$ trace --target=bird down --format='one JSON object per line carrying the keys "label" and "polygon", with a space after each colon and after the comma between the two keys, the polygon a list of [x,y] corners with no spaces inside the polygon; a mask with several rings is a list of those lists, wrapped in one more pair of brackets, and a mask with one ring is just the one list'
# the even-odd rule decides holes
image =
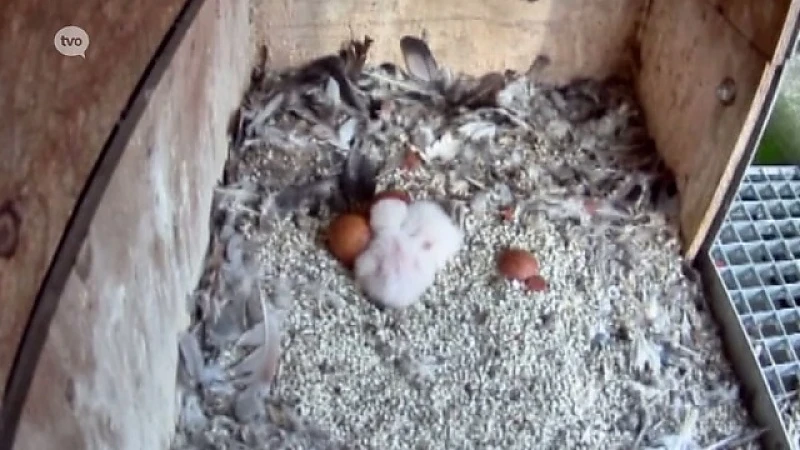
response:
{"label": "bird down", "polygon": [[355,277],[358,284],[370,298],[381,306],[391,308],[405,308],[415,303],[434,282],[435,276],[460,249],[463,241],[463,233],[451,220],[437,203],[424,200],[407,205],[404,201],[390,198],[375,202],[370,211],[370,225],[375,235],[368,246],[355,262]]}

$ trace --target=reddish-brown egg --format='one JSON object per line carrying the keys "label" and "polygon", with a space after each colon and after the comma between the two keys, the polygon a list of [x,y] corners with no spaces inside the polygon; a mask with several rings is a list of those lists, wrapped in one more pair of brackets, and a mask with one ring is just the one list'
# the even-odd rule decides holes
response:
{"label": "reddish-brown egg", "polygon": [[512,248],[508,248],[501,252],[498,259],[498,268],[500,273],[508,279],[523,281],[528,279],[538,274],[539,266],[537,259],[529,252],[525,250]]}
{"label": "reddish-brown egg", "polygon": [[357,258],[366,248],[371,238],[371,231],[367,219],[360,215],[356,214],[343,214],[334,219],[329,226],[327,233],[327,243],[331,254],[345,266],[351,268]]}
{"label": "reddish-brown egg", "polygon": [[529,291],[536,292],[542,292],[548,290],[548,284],[546,280],[542,276],[537,274],[530,277],[524,281],[524,285]]}

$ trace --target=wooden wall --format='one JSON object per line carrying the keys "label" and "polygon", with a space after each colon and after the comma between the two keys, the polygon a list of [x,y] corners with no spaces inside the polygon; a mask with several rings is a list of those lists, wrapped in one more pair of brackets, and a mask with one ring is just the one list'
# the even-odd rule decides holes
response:
{"label": "wooden wall", "polygon": [[[250,41],[247,0],[206,0],[163,78],[154,91],[105,193],[63,293],[40,360],[22,416],[15,448],[20,450],[95,449],[137,450],[167,448],[174,429],[177,351],[176,336],[188,324],[187,297],[196,284],[208,242],[211,194],[227,154],[226,128],[230,115],[237,107],[248,78],[253,50]],[[96,55],[57,64],[68,66],[61,73],[86,73],[86,83],[114,79],[104,92],[100,87],[89,97],[70,94],[77,107],[107,108],[117,92],[122,103],[133,85],[121,85],[125,72],[132,82],[141,74],[142,65],[123,70],[130,57],[120,46],[103,50],[100,35]],[[76,110],[83,126],[70,123],[74,130],[71,145],[86,149],[69,157],[48,151],[51,162],[38,160],[28,173],[29,181],[42,181],[41,189],[56,189],[45,182],[48,176],[61,181],[48,168],[74,171],[68,177],[73,195],[97,151],[77,135],[78,130],[96,134],[97,145],[102,143],[100,128],[115,118],[110,110],[105,115],[91,109]],[[121,19],[107,26],[152,31],[155,42],[163,37],[164,29],[155,30],[158,22],[125,25]],[[42,205],[42,221],[62,219],[58,212]],[[153,3],[153,19],[169,10],[166,2]],[[67,202],[69,191],[57,193],[55,201]],[[17,127],[33,127],[36,118],[32,116]],[[133,16],[139,13],[132,4],[124,9]],[[71,92],[83,85],[80,78],[74,82]],[[60,108],[71,109],[56,96]],[[41,98],[43,111],[49,103]],[[102,55],[114,63],[101,62]]]}
{"label": "wooden wall", "polygon": [[[733,180],[733,174],[742,161],[749,161],[750,151],[746,148],[757,114],[764,105],[764,95],[774,74],[774,64],[782,64],[772,58],[781,33],[791,0],[758,1],[753,0],[651,0],[640,34],[641,69],[638,79],[638,92],[647,116],[649,126],[657,147],[677,176],[681,199],[681,222],[685,253],[692,260],[703,243]],[[717,87],[727,78],[732,79],[736,94],[732,104],[726,105],[717,98]]]}
{"label": "wooden wall", "polygon": [[333,2],[321,2],[317,0],[299,0],[288,2],[253,0],[258,37],[270,47],[272,61],[279,66],[298,63],[322,53],[337,50],[342,42],[352,37],[362,38],[365,33],[376,40],[369,54],[372,61],[391,61],[402,63],[398,40],[405,34],[426,35],[435,57],[450,69],[475,74],[508,68],[526,70],[539,53],[548,55],[553,63],[546,75],[552,79],[566,79],[573,76],[601,76],[612,72],[628,58],[626,49],[646,4],[646,0],[497,0],[489,2],[481,0],[446,1],[414,0],[390,0],[376,1],[344,0]]}
{"label": "wooden wall", "polygon": [[[2,0],[0,6],[0,94],[0,248],[0,387],[4,385],[35,296],[84,184],[104,144],[150,59],[183,4],[183,0],[151,0],[121,1],[90,0],[49,2],[38,0]],[[86,30],[91,40],[85,58],[63,56],[54,48],[54,35],[65,25],[78,25]]]}

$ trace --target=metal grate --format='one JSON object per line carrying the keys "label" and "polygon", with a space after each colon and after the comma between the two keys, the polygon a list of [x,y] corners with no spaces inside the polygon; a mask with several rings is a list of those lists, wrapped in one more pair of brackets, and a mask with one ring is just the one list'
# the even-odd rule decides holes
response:
{"label": "metal grate", "polygon": [[[800,169],[793,166],[751,166],[747,171],[720,229],[710,253],[725,290],[761,372],[761,378],[771,396],[771,402],[775,415],[784,403],[800,393],[800,284],[800,180]],[[787,436],[785,418],[779,418],[780,425],[787,441],[796,440]]]}

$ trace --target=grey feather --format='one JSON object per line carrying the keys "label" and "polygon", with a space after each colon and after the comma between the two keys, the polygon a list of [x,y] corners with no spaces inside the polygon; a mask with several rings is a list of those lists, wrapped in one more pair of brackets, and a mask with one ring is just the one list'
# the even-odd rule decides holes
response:
{"label": "grey feather", "polygon": [[327,177],[306,183],[287,186],[281,190],[275,198],[275,207],[279,213],[284,214],[289,211],[299,209],[303,207],[316,207],[320,204],[329,200],[335,193],[338,188],[338,181],[337,177]]}
{"label": "grey feather", "polygon": [[349,117],[339,128],[338,131],[338,135],[339,143],[345,148],[350,148],[356,135],[358,128],[359,123],[357,119],[353,117]]}
{"label": "grey feather", "polygon": [[419,80],[427,82],[431,82],[438,78],[439,71],[438,65],[429,48],[426,42],[421,39],[411,36],[404,36],[400,41],[400,45],[406,67],[410,75]]}
{"label": "grey feather", "polygon": [[252,385],[238,393],[234,404],[234,414],[237,420],[241,423],[249,423],[263,418],[267,415],[265,403],[266,391],[264,386],[260,385]]}
{"label": "grey feather", "polygon": [[204,360],[200,344],[195,333],[190,330],[181,334],[179,338],[179,352],[181,356],[182,366],[190,380],[196,382],[200,379],[204,369]]}
{"label": "grey feather", "polygon": [[258,128],[262,127],[285,103],[285,95],[281,92],[277,92],[256,115],[246,128],[246,136],[253,136]]}
{"label": "grey feather", "polygon": [[237,341],[236,345],[241,346],[256,347],[264,343],[266,338],[266,325],[264,321],[261,321],[243,333]]}
{"label": "grey feather", "polygon": [[363,103],[356,94],[356,88],[349,80],[345,72],[345,62],[337,55],[331,55],[318,58],[308,63],[299,69],[295,74],[294,81],[299,84],[316,84],[328,79],[329,77],[334,79],[338,85],[339,89],[339,93],[342,100],[357,111],[362,112],[366,111]]}
{"label": "grey feather", "polygon": [[454,83],[445,93],[446,100],[454,106],[461,106],[474,109],[485,107],[492,107],[497,106],[497,96],[500,91],[504,89],[506,82],[505,78],[500,72],[490,72],[480,77],[474,85],[467,87],[461,87],[459,83]]}
{"label": "grey feather", "polygon": [[[280,359],[280,346],[281,330],[280,316],[269,311],[265,302],[262,297],[263,327],[263,340],[260,346],[231,369],[232,378],[242,381],[247,388],[253,385],[271,385],[277,373]],[[258,331],[251,330],[244,334],[251,337],[258,335]]]}
{"label": "grey feather", "polygon": [[194,393],[184,394],[179,419],[179,426],[188,432],[190,436],[194,436],[205,428],[208,422],[208,419],[203,410],[200,397]]}

